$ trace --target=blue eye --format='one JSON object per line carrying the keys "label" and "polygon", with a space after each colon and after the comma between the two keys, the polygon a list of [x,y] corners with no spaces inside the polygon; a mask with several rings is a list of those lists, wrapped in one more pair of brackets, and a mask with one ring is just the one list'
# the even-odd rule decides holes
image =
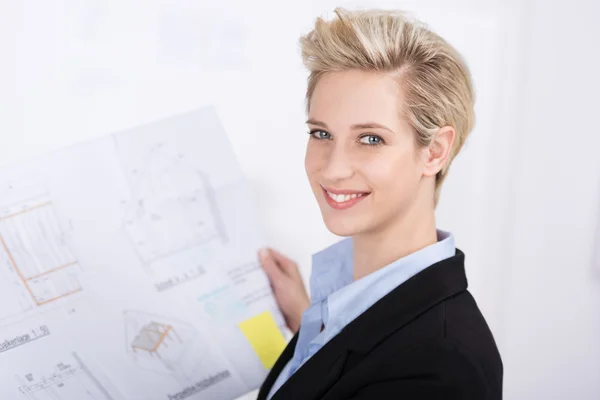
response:
{"label": "blue eye", "polygon": [[322,130],[312,130],[309,132],[309,136],[310,135],[316,139],[331,139],[331,135],[327,132]]}
{"label": "blue eye", "polygon": [[383,143],[383,142],[382,138],[376,135],[366,135],[362,137],[361,136],[360,141],[361,143],[369,145],[379,145]]}

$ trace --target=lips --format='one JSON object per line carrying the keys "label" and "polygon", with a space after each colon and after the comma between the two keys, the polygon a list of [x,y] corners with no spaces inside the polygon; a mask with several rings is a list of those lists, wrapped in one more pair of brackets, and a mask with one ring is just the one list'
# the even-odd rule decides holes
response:
{"label": "lips", "polygon": [[371,192],[364,192],[352,190],[340,190],[328,188],[322,188],[326,199],[328,204],[333,208],[338,209],[346,209],[353,206],[361,201],[368,196]]}

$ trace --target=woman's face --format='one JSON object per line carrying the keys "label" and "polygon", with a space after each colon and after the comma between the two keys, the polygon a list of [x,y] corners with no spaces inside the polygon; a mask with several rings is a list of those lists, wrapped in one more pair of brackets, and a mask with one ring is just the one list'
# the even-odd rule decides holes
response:
{"label": "woman's face", "polygon": [[414,132],[408,123],[401,118],[402,94],[396,81],[387,75],[355,70],[328,73],[320,79],[311,98],[308,125],[311,135],[308,142],[305,160],[306,172],[326,225],[331,232],[340,236],[349,236],[383,230],[388,225],[402,218],[418,199],[425,166],[423,150],[417,145]]}

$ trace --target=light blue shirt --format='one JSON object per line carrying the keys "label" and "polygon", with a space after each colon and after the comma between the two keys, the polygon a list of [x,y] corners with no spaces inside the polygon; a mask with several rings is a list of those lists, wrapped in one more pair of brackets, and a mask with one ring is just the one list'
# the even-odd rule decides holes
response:
{"label": "light blue shirt", "polygon": [[352,238],[347,238],[312,256],[312,273],[310,281],[311,305],[303,314],[299,331],[298,339],[293,356],[280,373],[269,393],[268,399],[309,359],[348,324],[392,290],[429,266],[455,255],[455,247],[454,238],[450,233],[438,230],[438,242],[402,258],[358,280],[353,281],[353,263]]}

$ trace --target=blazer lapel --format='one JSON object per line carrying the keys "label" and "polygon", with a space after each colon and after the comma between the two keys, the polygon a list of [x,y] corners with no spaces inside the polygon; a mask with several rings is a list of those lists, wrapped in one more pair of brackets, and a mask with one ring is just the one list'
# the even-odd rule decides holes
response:
{"label": "blazer lapel", "polygon": [[344,342],[339,340],[332,340],[315,354],[289,378],[273,396],[271,400],[311,400],[320,398],[338,381],[344,366],[348,353]]}
{"label": "blazer lapel", "polygon": [[298,338],[298,333],[296,333],[290,341],[268,374],[265,380],[261,386],[256,400],[266,400],[268,394],[281,372],[293,355]]}

